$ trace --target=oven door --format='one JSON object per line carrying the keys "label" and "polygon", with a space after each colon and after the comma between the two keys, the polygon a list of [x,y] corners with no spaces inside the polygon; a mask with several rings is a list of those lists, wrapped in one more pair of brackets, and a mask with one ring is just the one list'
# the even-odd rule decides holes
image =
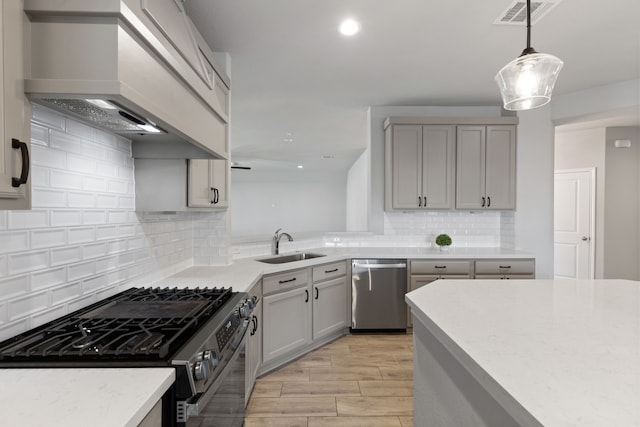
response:
{"label": "oven door", "polygon": [[241,427],[244,423],[245,397],[245,383],[246,343],[246,328],[236,349],[226,365],[216,380],[206,392],[198,396],[196,401],[189,401],[191,415],[183,425],[187,427],[203,426],[212,427]]}

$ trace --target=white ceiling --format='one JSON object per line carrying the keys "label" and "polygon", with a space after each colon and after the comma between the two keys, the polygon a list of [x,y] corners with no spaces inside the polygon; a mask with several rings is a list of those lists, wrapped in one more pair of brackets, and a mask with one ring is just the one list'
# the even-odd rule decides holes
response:
{"label": "white ceiling", "polygon": [[[502,105],[493,77],[502,66],[520,54],[526,43],[525,26],[495,25],[494,21],[511,3],[507,0],[187,0],[187,11],[214,51],[228,52],[231,57],[231,127],[232,159],[255,169],[268,168],[294,169],[300,163],[308,170],[316,169],[345,171],[365,148],[367,139],[367,107],[388,105],[411,106]],[[554,90],[555,95],[637,78],[640,74],[640,0],[563,0],[532,27],[532,45],[538,51],[556,55],[566,62]],[[338,23],[345,17],[353,17],[361,23],[362,31],[351,39],[337,33]],[[629,125],[639,121],[632,113],[623,123]],[[328,154],[334,159],[322,159]]]}

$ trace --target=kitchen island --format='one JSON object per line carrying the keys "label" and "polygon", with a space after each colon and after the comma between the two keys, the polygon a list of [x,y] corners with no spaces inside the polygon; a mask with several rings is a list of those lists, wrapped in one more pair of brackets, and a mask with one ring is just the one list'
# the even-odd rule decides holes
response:
{"label": "kitchen island", "polygon": [[448,280],[435,282],[408,294],[406,300],[412,309],[414,329],[414,425],[445,426],[640,426],[640,282],[620,280]]}

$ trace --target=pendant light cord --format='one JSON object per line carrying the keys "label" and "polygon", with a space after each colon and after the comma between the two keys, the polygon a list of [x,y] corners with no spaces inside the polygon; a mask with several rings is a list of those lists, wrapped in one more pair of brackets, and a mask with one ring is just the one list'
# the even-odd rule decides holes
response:
{"label": "pendant light cord", "polygon": [[526,0],[526,4],[527,26],[527,45],[520,56],[537,53],[534,48],[531,47],[531,4],[530,0]]}

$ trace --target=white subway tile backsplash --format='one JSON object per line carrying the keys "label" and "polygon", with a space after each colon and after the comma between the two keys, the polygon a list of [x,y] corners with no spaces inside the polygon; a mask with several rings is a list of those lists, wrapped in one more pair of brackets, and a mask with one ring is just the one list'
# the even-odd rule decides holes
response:
{"label": "white subway tile backsplash", "polygon": [[38,249],[59,246],[63,246],[66,242],[66,229],[62,228],[51,228],[47,229],[40,229],[31,231],[31,249]]}
{"label": "white subway tile backsplash", "polygon": [[95,261],[89,261],[68,265],[67,268],[68,280],[72,281],[89,277],[95,273]]}
{"label": "white subway tile backsplash", "polygon": [[7,211],[8,225],[7,229],[17,229],[40,228],[49,226],[49,211],[36,209],[29,211]]}
{"label": "white subway tile backsplash", "polygon": [[47,146],[49,142],[49,130],[47,127],[33,123],[31,125],[31,145],[35,144],[45,146]]}
{"label": "white subway tile backsplash", "polygon": [[5,300],[19,296],[27,294],[30,290],[30,277],[27,275],[21,275],[7,278],[0,280],[0,300]]}
{"label": "white subway tile backsplash", "polygon": [[49,252],[45,250],[40,251],[36,251],[17,253],[8,254],[8,274],[12,275],[40,270],[49,266]]}
{"label": "white subway tile backsplash", "polygon": [[66,302],[79,297],[82,295],[82,287],[80,282],[72,282],[51,289],[52,305],[58,305],[62,303]]}
{"label": "white subway tile backsplash", "polygon": [[67,203],[65,191],[47,189],[34,187],[32,190],[32,203],[38,206],[43,207],[66,207]]}
{"label": "white subway tile backsplash", "polygon": [[82,255],[81,246],[68,246],[60,248],[55,248],[50,250],[51,261],[51,265],[55,266],[68,264],[82,260]]}
{"label": "white subway tile backsplash", "polygon": [[0,232],[0,254],[4,254],[13,252],[24,251],[29,248],[29,235],[28,231],[16,231],[14,232]]}
{"label": "white subway tile backsplash", "polygon": [[57,209],[51,211],[51,226],[56,227],[72,226],[82,224],[82,211],[78,209]]}
{"label": "white subway tile backsplash", "polygon": [[0,211],[0,341],[29,328],[78,309],[133,285],[151,285],[154,281],[192,265],[194,261],[194,227],[198,229],[196,235],[205,237],[205,251],[212,256],[203,257],[202,264],[227,264],[229,257],[225,246],[227,230],[226,213],[139,213],[135,211],[134,165],[130,141],[68,118],[38,105],[34,107],[32,126],[32,169],[33,211]]}
{"label": "white subway tile backsplash", "polygon": [[47,308],[49,303],[49,296],[47,291],[41,291],[43,292],[32,293],[27,296],[8,301],[8,316],[10,322],[26,315],[35,314],[41,312]]}
{"label": "white subway tile backsplash", "polygon": [[66,267],[60,267],[37,272],[31,274],[31,289],[35,291],[46,289],[65,283],[67,279]]}

